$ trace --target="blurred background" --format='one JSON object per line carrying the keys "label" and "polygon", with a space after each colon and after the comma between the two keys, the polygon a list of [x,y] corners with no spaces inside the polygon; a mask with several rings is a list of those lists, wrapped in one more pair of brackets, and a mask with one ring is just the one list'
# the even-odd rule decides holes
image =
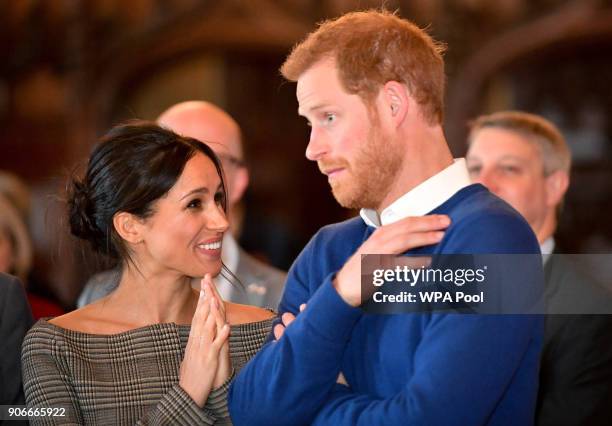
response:
{"label": "blurred background", "polygon": [[384,6],[417,23],[448,44],[446,59],[448,80],[446,121],[447,138],[456,157],[465,154],[466,123],[477,115],[503,109],[520,109],[544,115],[558,125],[567,138],[575,157],[571,184],[556,240],[566,253],[603,253],[612,251],[612,64],[612,0],[418,0],[402,1],[334,0],[2,0],[0,8],[0,168],[19,176],[31,189],[31,203],[26,213],[34,248],[34,277],[30,280],[30,289],[70,309],[89,275],[104,266],[67,234],[63,198],[67,176],[81,170],[96,138],[115,123],[131,118],[155,119],[160,112],[178,101],[195,99],[210,100],[227,110],[242,126],[251,182],[245,202],[245,215],[240,241],[245,249],[285,270],[318,227],[356,214],[338,207],[332,197],[326,180],[304,156],[309,131],[304,120],[297,116],[294,84],[284,82],[277,71],[291,47],[315,26],[316,22],[353,10]]}

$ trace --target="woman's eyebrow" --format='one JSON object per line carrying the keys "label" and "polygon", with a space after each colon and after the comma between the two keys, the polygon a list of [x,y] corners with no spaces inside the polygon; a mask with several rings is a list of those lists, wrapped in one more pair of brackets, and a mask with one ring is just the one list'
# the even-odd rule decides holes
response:
{"label": "woman's eyebrow", "polygon": [[204,194],[209,193],[209,189],[206,187],[199,187],[201,188],[197,188],[190,191],[179,199],[182,200],[196,193],[202,193]]}

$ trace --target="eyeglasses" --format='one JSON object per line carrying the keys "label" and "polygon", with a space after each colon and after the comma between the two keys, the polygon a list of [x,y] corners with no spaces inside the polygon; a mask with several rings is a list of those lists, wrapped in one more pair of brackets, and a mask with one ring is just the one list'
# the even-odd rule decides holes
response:
{"label": "eyeglasses", "polygon": [[245,163],[244,160],[242,160],[236,157],[229,154],[217,154],[217,156],[221,161],[222,163],[236,167],[241,168],[241,167],[245,167]]}

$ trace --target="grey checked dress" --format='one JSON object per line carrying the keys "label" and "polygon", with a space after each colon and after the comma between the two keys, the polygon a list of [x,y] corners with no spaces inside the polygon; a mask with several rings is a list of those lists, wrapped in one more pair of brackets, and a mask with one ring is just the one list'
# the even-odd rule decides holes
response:
{"label": "grey checked dress", "polygon": [[[65,408],[64,417],[39,417],[31,419],[31,424],[38,425],[56,424],[91,425],[156,425],[231,424],[227,404],[227,392],[232,376],[224,385],[212,391],[203,410],[178,386],[180,365],[183,358],[191,326],[168,323],[152,325],[113,335],[100,335],[77,332],[58,327],[40,319],[31,329],[24,340],[22,354],[24,386],[28,408]],[[236,373],[262,346],[271,329],[272,319],[263,321],[232,326],[229,340],[230,356]]]}

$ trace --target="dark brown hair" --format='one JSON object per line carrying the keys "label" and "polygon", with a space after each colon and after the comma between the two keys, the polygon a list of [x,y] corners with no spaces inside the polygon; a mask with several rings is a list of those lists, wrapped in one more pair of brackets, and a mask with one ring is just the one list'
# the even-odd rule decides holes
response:
{"label": "dark brown hair", "polygon": [[127,212],[144,219],[153,215],[152,205],[155,201],[166,195],[180,177],[187,162],[198,152],[211,159],[215,166],[221,180],[223,197],[222,202],[223,211],[227,211],[226,191],[221,164],[218,158],[209,146],[192,138],[184,137],[150,122],[140,121],[132,121],[113,128],[102,138],[94,149],[88,163],[86,174],[82,179],[73,179],[69,186],[68,195],[69,221],[72,234],[89,242],[95,251],[107,255],[114,260],[130,260],[130,255],[123,240],[116,231],[113,224],[113,216],[119,212]]}

